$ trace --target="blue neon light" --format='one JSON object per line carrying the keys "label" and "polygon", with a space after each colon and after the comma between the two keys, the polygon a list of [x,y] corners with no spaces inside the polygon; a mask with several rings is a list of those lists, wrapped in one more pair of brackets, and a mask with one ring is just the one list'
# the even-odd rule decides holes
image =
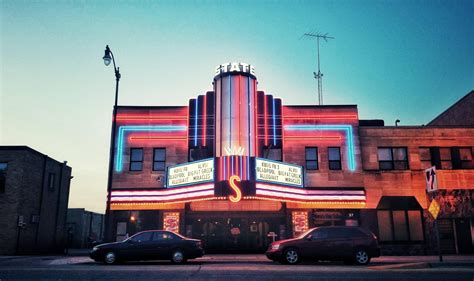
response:
{"label": "blue neon light", "polygon": [[197,137],[198,121],[198,98],[196,98],[195,101],[196,101],[195,108],[195,128],[194,141],[195,139],[194,145],[197,146]]}
{"label": "blue neon light", "polygon": [[303,131],[322,130],[330,130],[328,131],[342,130],[346,133],[347,143],[347,150],[348,164],[349,170],[354,171],[356,170],[355,156],[353,136],[353,130],[351,125],[285,125],[285,130]]}
{"label": "blue neon light", "polygon": [[186,131],[188,126],[168,125],[156,125],[154,126],[120,126],[118,130],[118,137],[116,155],[116,166],[115,168],[116,172],[121,172],[123,168],[122,166],[123,158],[123,151],[124,145],[125,133],[132,132],[141,132],[145,131],[156,132],[165,132]]}

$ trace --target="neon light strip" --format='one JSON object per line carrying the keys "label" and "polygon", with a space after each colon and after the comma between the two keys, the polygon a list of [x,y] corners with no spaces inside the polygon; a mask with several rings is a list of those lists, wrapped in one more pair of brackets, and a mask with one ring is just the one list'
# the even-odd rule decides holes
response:
{"label": "neon light strip", "polygon": [[276,119],[275,112],[275,98],[272,98],[273,104],[273,145],[276,146],[276,126],[275,117]]}
{"label": "neon light strip", "polygon": [[181,200],[170,202],[129,202],[111,203],[112,208],[113,207],[140,206],[168,206],[174,204],[180,203],[195,202],[213,200],[227,200],[227,198],[225,197],[205,197],[203,198],[191,199],[185,200]]}
{"label": "neon light strip", "polygon": [[187,138],[185,137],[181,138],[167,137],[129,137],[129,141],[137,141],[154,140],[187,140]]}
{"label": "neon light strip", "polygon": [[267,141],[268,137],[267,126],[267,102],[266,95],[262,96],[264,97],[264,119],[265,139],[264,143],[266,147],[268,145]]}
{"label": "neon light strip", "polygon": [[259,189],[257,189],[256,192],[257,195],[265,195],[273,197],[285,198],[292,199],[298,199],[303,201],[320,200],[366,200],[366,196],[359,196],[353,195],[355,196],[331,195],[301,195],[284,193],[280,192],[270,191]]}
{"label": "neon light strip", "polygon": [[248,199],[253,200],[251,199],[270,201],[282,202],[287,202],[303,204],[308,205],[317,205],[321,204],[326,205],[330,204],[331,205],[366,205],[366,202],[362,201],[310,201],[304,202],[295,200],[281,199],[272,198],[255,196],[245,196],[247,197],[243,197],[243,199]]}
{"label": "neon light strip", "polygon": [[207,191],[203,191],[181,194],[176,195],[160,196],[146,196],[138,197],[134,196],[124,197],[117,197],[113,196],[111,197],[111,201],[118,202],[129,201],[127,202],[134,201],[168,201],[176,199],[185,199],[206,196],[214,196],[214,190],[205,190]]}
{"label": "neon light strip", "polygon": [[187,116],[146,116],[130,115],[132,116],[126,115],[118,115],[117,118],[117,120],[123,121],[128,120],[187,120]]}
{"label": "neon light strip", "polygon": [[362,190],[309,190],[298,188],[292,188],[272,185],[264,184],[257,183],[256,185],[257,191],[258,189],[267,190],[281,192],[301,194],[302,195],[365,195],[365,192]]}
{"label": "neon light strip", "polygon": [[348,164],[349,170],[354,171],[356,170],[355,156],[352,125],[285,125],[283,129],[290,131],[306,131],[323,130],[327,130],[331,131],[336,130],[342,130],[346,133],[347,143],[347,150]]}
{"label": "neon light strip", "polygon": [[196,101],[195,104],[195,128],[194,145],[197,146],[197,136],[198,120],[198,98],[196,98],[195,101]]}
{"label": "neon light strip", "polygon": [[161,190],[139,190],[129,191],[131,190],[123,191],[112,191],[111,195],[114,196],[135,196],[158,195],[168,195],[182,193],[198,191],[213,189],[215,185],[211,184],[206,184],[208,185],[202,185],[190,187],[180,188]]}
{"label": "neon light strip", "polygon": [[203,146],[206,146],[207,130],[207,94],[208,93],[204,94],[204,99],[203,116]]}
{"label": "neon light strip", "polygon": [[169,132],[186,131],[188,126],[168,125],[154,125],[152,126],[120,126],[118,130],[118,138],[116,156],[116,166],[115,168],[117,172],[121,172],[123,167],[122,168],[123,154],[124,142],[125,136],[124,138],[125,133],[130,132],[141,132],[145,131],[162,132]]}
{"label": "neon light strip", "polygon": [[284,116],[284,119],[295,119],[299,120],[314,119],[337,119],[335,120],[341,119],[345,119],[343,120],[350,119],[356,119],[358,118],[357,115],[330,115],[327,114],[323,115],[313,115],[307,116],[309,115],[295,116]]}
{"label": "neon light strip", "polygon": [[295,141],[301,140],[301,141],[309,139],[318,140],[340,140],[343,139],[339,136],[332,137],[326,136],[328,137],[323,136],[319,137],[307,136],[285,136],[285,139]]}

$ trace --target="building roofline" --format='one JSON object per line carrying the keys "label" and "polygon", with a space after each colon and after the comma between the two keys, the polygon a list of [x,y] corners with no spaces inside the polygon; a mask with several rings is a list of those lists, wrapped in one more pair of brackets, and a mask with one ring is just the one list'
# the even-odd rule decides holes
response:
{"label": "building roofline", "polygon": [[[0,145],[0,151],[16,151],[14,150],[21,151],[28,151],[34,153],[43,157],[46,157],[60,164],[67,163],[67,161],[63,161],[63,162],[57,160],[53,158],[52,158],[46,154],[44,154],[28,146],[24,145]],[[66,166],[72,169],[71,167],[66,164]]]}
{"label": "building roofline", "polygon": [[468,97],[471,95],[474,95],[474,90],[469,91],[466,95],[461,98],[456,102],[449,107],[440,114],[430,121],[427,125],[428,126],[433,126],[435,125],[430,125],[435,122],[439,119],[443,117],[453,108],[457,105],[464,101]]}
{"label": "building roofline", "polygon": [[189,107],[187,105],[177,106],[142,106],[124,105],[126,106],[120,105],[122,106],[117,106],[118,109],[177,109]]}
{"label": "building roofline", "polygon": [[474,129],[474,126],[464,126],[460,125],[452,126],[445,125],[439,126],[435,126],[417,125],[414,125],[410,126],[359,126],[359,128],[364,128],[383,129]]}
{"label": "building roofline", "polygon": [[357,108],[357,105],[353,104],[350,104],[346,105],[283,105],[283,107],[289,107],[306,108],[343,108],[350,107]]}

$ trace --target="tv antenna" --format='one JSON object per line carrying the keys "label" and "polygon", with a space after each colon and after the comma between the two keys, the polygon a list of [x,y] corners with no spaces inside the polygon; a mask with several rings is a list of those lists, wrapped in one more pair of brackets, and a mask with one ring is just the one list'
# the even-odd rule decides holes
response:
{"label": "tv antenna", "polygon": [[322,34],[319,33],[315,34],[311,32],[312,33],[306,33],[302,36],[310,37],[312,39],[316,38],[317,42],[317,48],[318,68],[318,72],[313,72],[315,80],[316,78],[318,82],[318,99],[319,105],[322,105],[323,103],[322,85],[322,81],[323,73],[321,73],[320,68],[320,39],[324,39],[327,43],[329,38],[330,39],[336,39],[333,37],[328,36],[328,33]]}

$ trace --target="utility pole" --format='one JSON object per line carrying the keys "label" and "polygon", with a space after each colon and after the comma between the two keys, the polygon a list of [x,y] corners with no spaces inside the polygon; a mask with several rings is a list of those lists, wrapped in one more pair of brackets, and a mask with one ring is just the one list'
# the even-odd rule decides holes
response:
{"label": "utility pole", "polygon": [[316,78],[318,82],[318,99],[319,105],[323,105],[322,81],[323,73],[321,73],[320,68],[320,39],[324,39],[327,43],[328,39],[336,39],[333,37],[328,36],[328,33],[324,34],[305,33],[303,36],[310,37],[311,39],[316,38],[317,42],[317,56],[318,62],[317,60],[318,68],[318,72],[313,72],[315,80]]}

